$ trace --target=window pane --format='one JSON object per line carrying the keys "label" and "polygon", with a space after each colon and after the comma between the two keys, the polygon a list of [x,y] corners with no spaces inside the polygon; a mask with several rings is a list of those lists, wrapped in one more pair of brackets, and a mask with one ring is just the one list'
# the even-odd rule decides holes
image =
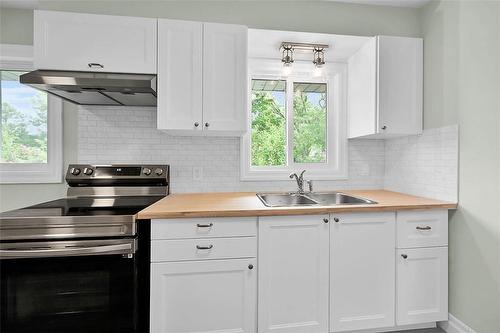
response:
{"label": "window pane", "polygon": [[47,94],[19,83],[19,76],[25,72],[18,71],[0,71],[1,82],[0,89],[0,102],[1,107],[0,111],[1,125],[0,162],[5,163],[47,163]]}
{"label": "window pane", "polygon": [[252,133],[251,154],[252,166],[281,166],[286,165],[286,110],[285,93],[286,82],[279,80],[252,80],[252,116],[251,123]]}
{"label": "window pane", "polygon": [[326,163],[326,147],[327,135],[326,131],[327,125],[327,85],[324,83],[294,83],[294,97],[293,104],[294,108],[293,131],[293,159],[295,163]]}

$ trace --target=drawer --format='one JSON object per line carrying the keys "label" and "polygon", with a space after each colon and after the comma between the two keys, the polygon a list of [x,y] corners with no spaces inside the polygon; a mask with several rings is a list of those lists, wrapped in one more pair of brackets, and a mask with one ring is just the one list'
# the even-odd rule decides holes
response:
{"label": "drawer", "polygon": [[191,218],[169,219],[155,219],[151,221],[151,239],[174,239],[197,238],[231,237],[236,236],[256,236],[257,232],[257,219],[254,217],[246,217],[242,218]]}
{"label": "drawer", "polygon": [[241,258],[256,257],[257,251],[257,241],[256,237],[234,237],[230,238],[214,238],[192,239],[158,240],[151,241],[151,262],[177,261],[201,260],[208,259],[222,259]]}
{"label": "drawer", "polygon": [[397,232],[397,247],[400,248],[425,247],[442,246],[448,246],[448,210],[416,210],[414,211],[397,211],[397,218],[396,228]]}

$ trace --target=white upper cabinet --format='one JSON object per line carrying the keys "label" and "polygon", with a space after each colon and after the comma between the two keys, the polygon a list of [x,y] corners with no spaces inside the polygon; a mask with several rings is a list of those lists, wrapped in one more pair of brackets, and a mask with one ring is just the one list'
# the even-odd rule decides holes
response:
{"label": "white upper cabinet", "polygon": [[172,130],[185,130],[202,131],[202,65],[203,53],[202,48],[203,24],[198,22],[179,21],[175,20],[158,19],[158,81],[157,92],[158,107],[157,121],[159,129]]}
{"label": "white upper cabinet", "polygon": [[179,134],[192,135],[200,134],[211,135],[241,135],[246,129],[247,89],[247,28],[239,25],[193,22],[158,19],[158,128]]}
{"label": "white upper cabinet", "polygon": [[247,89],[247,28],[243,26],[211,23],[204,23],[204,34],[203,85],[204,89],[203,98],[203,115],[204,129],[211,131],[221,131],[244,132],[246,127]]}
{"label": "white upper cabinet", "polygon": [[359,330],[395,326],[395,263],[394,259],[395,251],[395,212],[382,212],[380,213],[354,213],[332,214],[330,232],[330,332],[337,332]]}
{"label": "white upper cabinet", "polygon": [[134,73],[152,74],[156,73],[157,19],[147,18],[100,15],[36,10],[34,14],[34,67],[40,69]]}
{"label": "white upper cabinet", "polygon": [[329,225],[327,215],[304,216],[259,217],[259,247],[258,310],[258,333],[274,332],[279,333],[328,333],[328,296],[329,284],[328,279]]}
{"label": "white upper cabinet", "polygon": [[419,38],[379,36],[373,38],[348,59],[348,93],[349,137],[381,138],[420,134],[422,130],[423,76],[423,41]]}

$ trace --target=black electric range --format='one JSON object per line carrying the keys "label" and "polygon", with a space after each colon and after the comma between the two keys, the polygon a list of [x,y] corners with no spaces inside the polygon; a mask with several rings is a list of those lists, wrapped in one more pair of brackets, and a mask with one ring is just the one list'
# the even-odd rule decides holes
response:
{"label": "black electric range", "polygon": [[0,331],[5,333],[86,332],[147,332],[148,321],[149,245],[141,241],[139,223],[135,218],[138,212],[169,194],[169,165],[70,165],[66,175],[66,181],[68,185],[67,197],[0,214]]}

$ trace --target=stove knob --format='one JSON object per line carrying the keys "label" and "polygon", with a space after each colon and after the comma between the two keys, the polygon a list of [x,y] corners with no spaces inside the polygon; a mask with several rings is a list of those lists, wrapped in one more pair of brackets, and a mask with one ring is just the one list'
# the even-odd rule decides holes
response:
{"label": "stove knob", "polygon": [[79,175],[81,171],[79,168],[71,168],[70,171],[71,174],[75,176]]}
{"label": "stove knob", "polygon": [[152,170],[148,168],[144,168],[143,170],[143,174],[149,176],[151,174]]}
{"label": "stove knob", "polygon": [[92,175],[93,171],[93,169],[91,168],[84,168],[83,173],[88,176]]}
{"label": "stove knob", "polygon": [[155,170],[155,174],[159,176],[161,176],[163,173],[163,169],[159,168],[156,168]]}

